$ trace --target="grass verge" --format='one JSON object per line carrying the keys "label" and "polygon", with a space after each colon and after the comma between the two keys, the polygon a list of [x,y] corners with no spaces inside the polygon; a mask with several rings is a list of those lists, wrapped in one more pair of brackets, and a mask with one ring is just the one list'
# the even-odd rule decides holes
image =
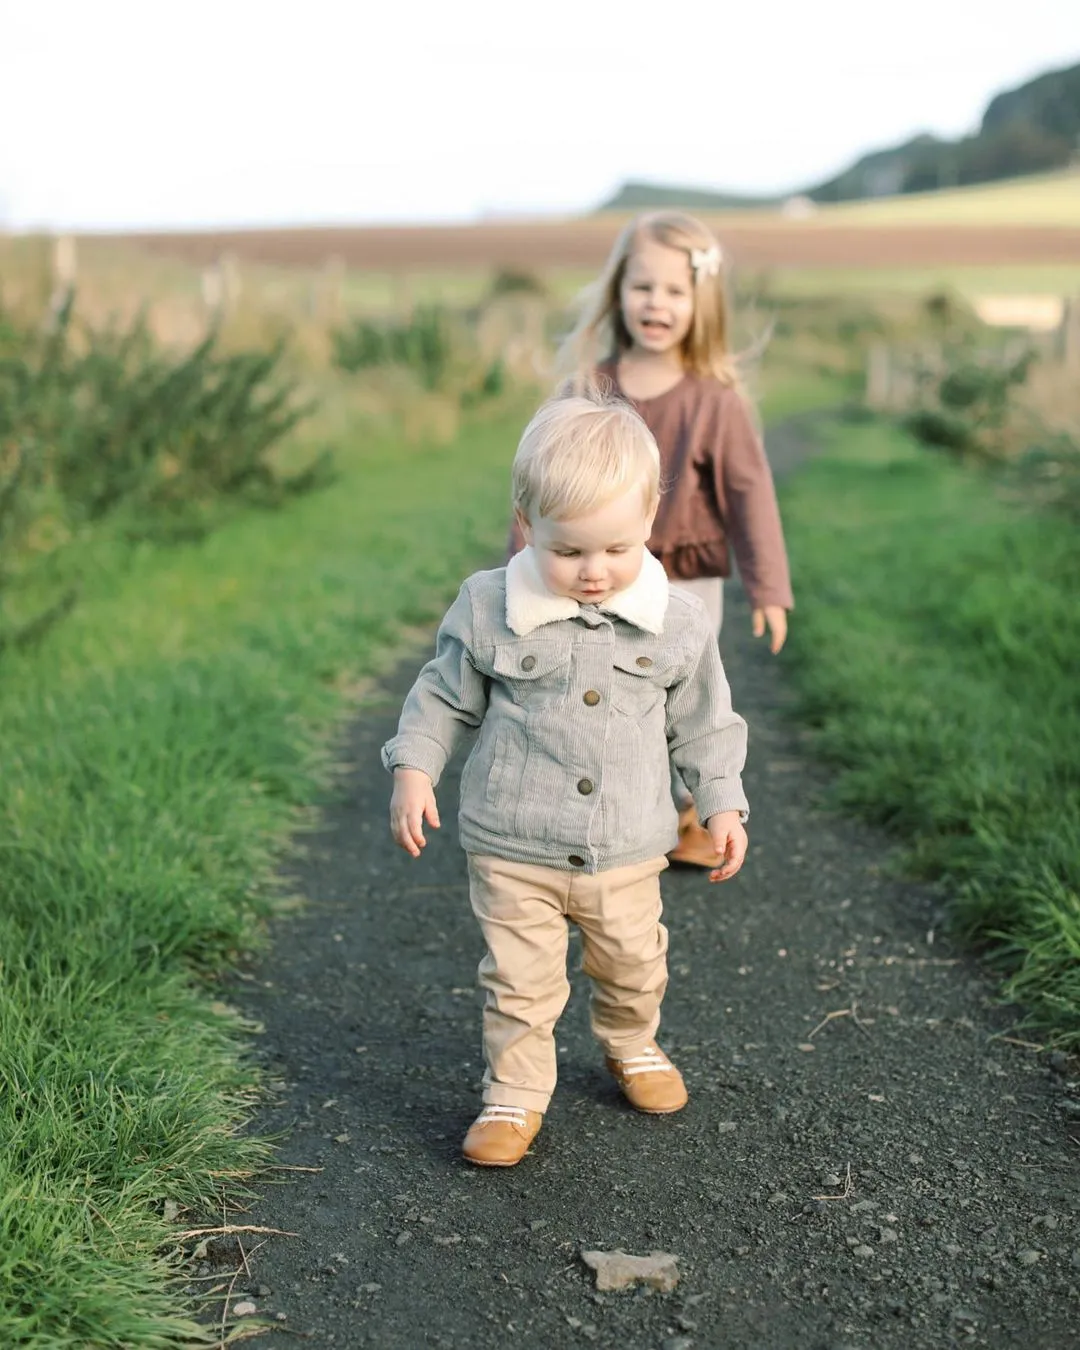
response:
{"label": "grass verge", "polygon": [[902,836],[917,873],[947,882],[957,931],[980,942],[1006,976],[1005,995],[1027,1008],[1029,1022],[1057,1044],[1080,1047],[1080,688],[1080,631],[1074,602],[1080,583],[1080,550],[1071,524],[1008,499],[991,481],[914,445],[903,433],[879,423],[834,427],[821,454],[784,487],[784,507],[800,606],[791,641],[791,668],[820,753],[839,769],[835,790],[837,803]]}
{"label": "grass verge", "polygon": [[84,557],[84,599],[75,614],[38,650],[4,659],[0,689],[0,1346],[170,1348],[205,1338],[168,1282],[179,1263],[178,1223],[194,1228],[239,1191],[266,1155],[260,1145],[237,1135],[255,1092],[236,1015],[214,1001],[204,979],[258,939],[259,920],[271,907],[271,865],[303,805],[329,780],[328,743],[348,701],[348,680],[372,670],[406,625],[433,621],[467,571],[500,550],[505,534],[509,463],[525,413],[513,407],[440,446],[366,442],[361,425],[342,429],[339,482],[280,511],[244,515],[199,544],[171,550],[113,544]]}

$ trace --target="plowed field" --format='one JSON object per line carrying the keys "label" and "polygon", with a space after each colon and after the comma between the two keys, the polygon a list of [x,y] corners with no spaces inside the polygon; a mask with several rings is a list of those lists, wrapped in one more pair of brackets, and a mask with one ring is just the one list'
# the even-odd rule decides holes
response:
{"label": "plowed field", "polygon": [[[291,266],[311,266],[333,256],[354,269],[392,271],[453,268],[595,268],[603,262],[621,221],[608,217],[581,220],[439,226],[283,229],[194,233],[127,235],[116,239],[163,256],[207,264],[227,251],[246,261]],[[949,265],[1080,264],[1080,227],[914,226],[907,227],[830,225],[823,221],[731,221],[730,217],[715,223],[728,253],[738,265],[748,268],[799,267],[887,268]]]}

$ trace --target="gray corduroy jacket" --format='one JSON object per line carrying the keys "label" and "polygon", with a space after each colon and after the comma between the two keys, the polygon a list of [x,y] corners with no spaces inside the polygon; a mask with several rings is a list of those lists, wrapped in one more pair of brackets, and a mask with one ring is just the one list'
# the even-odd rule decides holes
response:
{"label": "gray corduroy jacket", "polygon": [[502,568],[475,574],[466,580],[439,628],[435,657],[423,667],[404,705],[397,733],[382,749],[384,767],[422,769],[436,785],[452,752],[470,732],[480,729],[461,780],[459,833],[466,851],[565,870],[603,871],[668,853],[677,841],[677,812],[672,801],[669,762],[681,772],[702,820],[727,810],[748,811],[741,781],[747,738],[746,722],[733,711],[714,632],[698,599],[668,587],[662,566],[647,553],[638,580],[597,609],[551,593],[542,585],[531,548]]}

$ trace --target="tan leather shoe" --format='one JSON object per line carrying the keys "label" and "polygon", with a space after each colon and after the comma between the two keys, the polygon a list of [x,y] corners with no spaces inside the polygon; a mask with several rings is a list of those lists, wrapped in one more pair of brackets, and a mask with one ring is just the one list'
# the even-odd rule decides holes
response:
{"label": "tan leather shoe", "polygon": [[654,1045],[647,1048],[638,1055],[627,1059],[606,1058],[605,1063],[617,1081],[625,1097],[636,1110],[652,1114],[669,1114],[681,1109],[688,1103],[688,1094],[681,1074],[664,1053]]}
{"label": "tan leather shoe", "polygon": [[523,1158],[542,1125],[543,1114],[516,1107],[488,1103],[465,1135],[462,1151],[466,1159],[479,1166],[513,1166]]}
{"label": "tan leather shoe", "polygon": [[679,834],[677,846],[668,856],[670,862],[712,869],[720,866],[722,859],[718,853],[709,833],[698,821],[696,808],[692,805],[680,811],[678,825]]}

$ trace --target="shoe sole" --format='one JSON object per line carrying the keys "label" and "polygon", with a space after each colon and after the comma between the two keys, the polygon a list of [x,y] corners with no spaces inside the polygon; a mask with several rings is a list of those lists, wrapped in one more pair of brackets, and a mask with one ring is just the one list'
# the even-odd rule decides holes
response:
{"label": "shoe sole", "polygon": [[689,1104],[688,1100],[676,1106],[659,1108],[655,1107],[647,1107],[637,1106],[626,1097],[627,1104],[636,1111],[643,1114],[653,1114],[657,1115],[674,1114],[684,1109]]}

